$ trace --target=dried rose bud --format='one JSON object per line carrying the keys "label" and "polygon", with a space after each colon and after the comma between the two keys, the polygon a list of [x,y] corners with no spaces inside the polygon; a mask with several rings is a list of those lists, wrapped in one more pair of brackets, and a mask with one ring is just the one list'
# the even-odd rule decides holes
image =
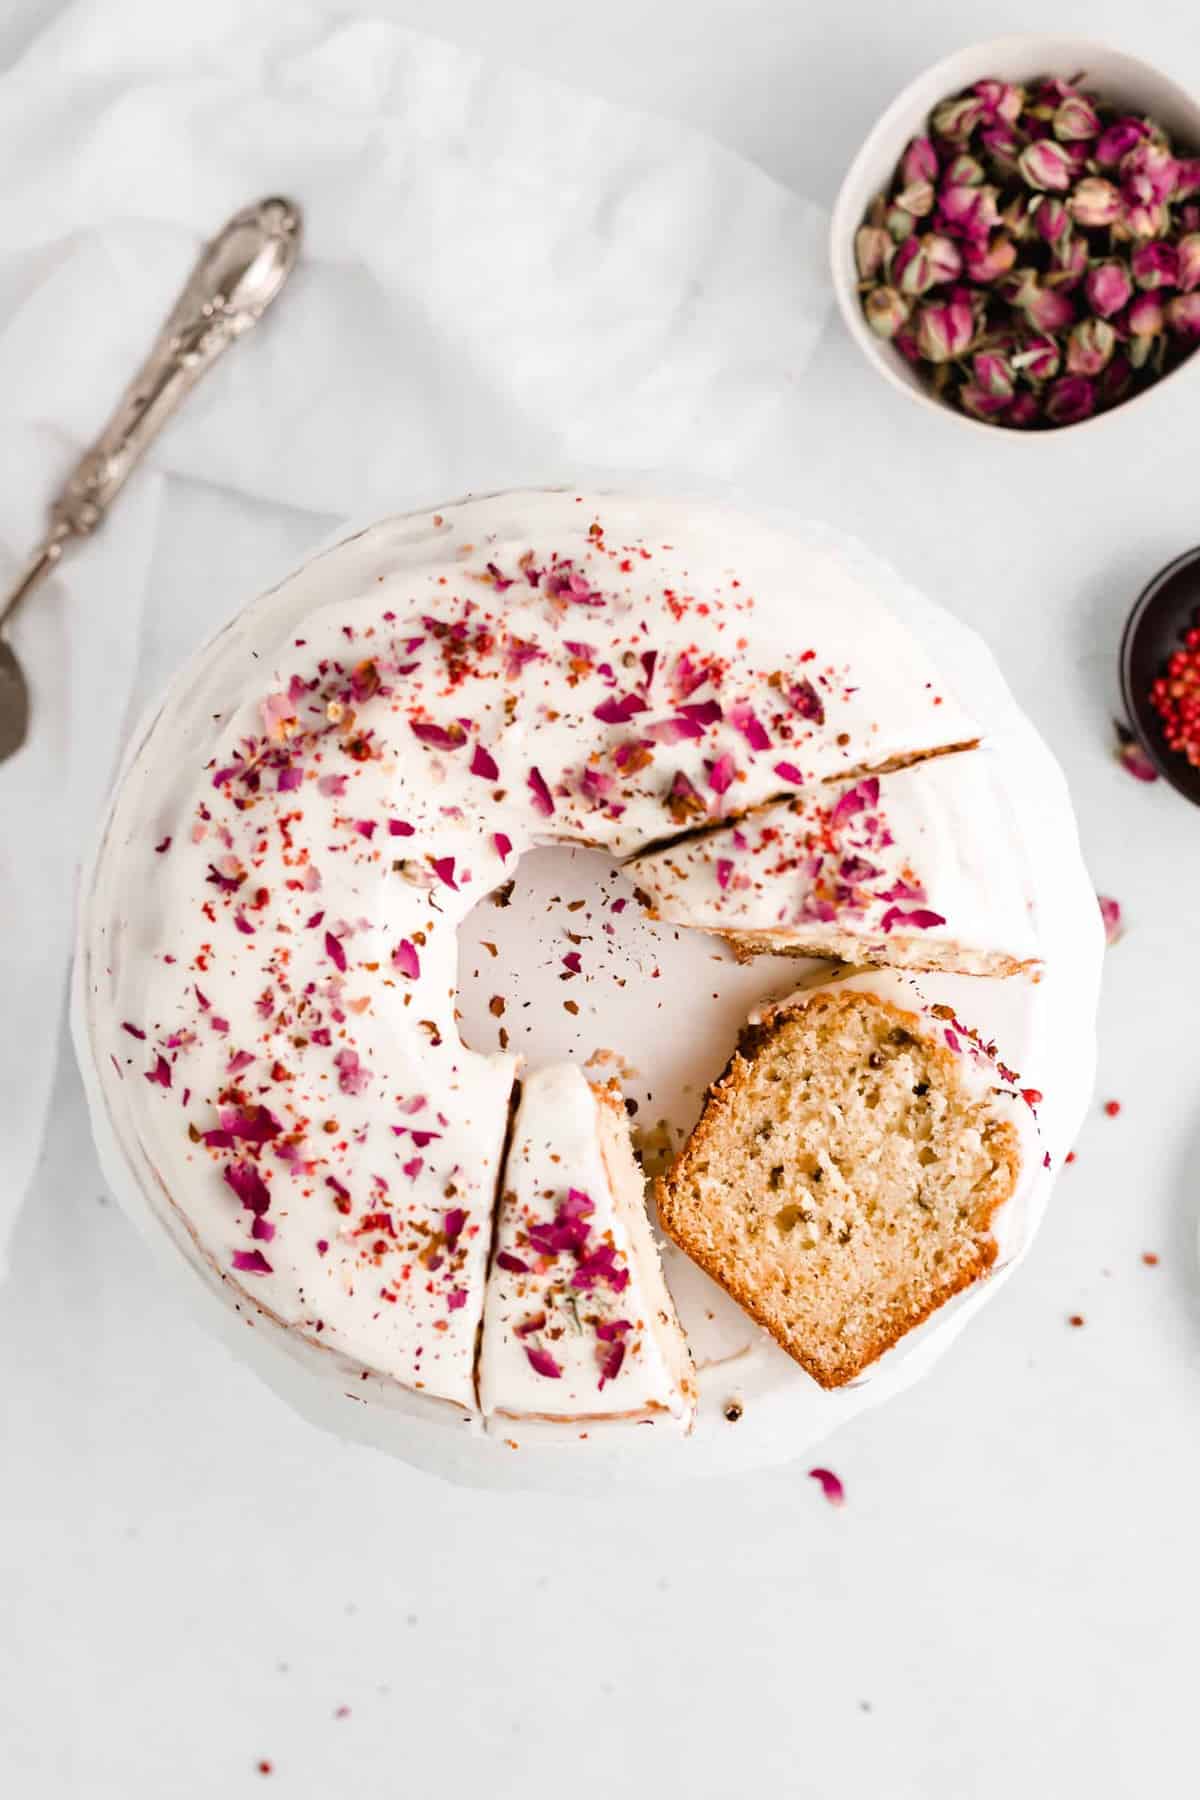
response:
{"label": "dried rose bud", "polygon": [[1083,421],[1091,416],[1095,409],[1095,391],[1092,382],[1083,376],[1068,375],[1055,382],[1049,391],[1046,406],[1046,415],[1055,425],[1068,425]]}
{"label": "dried rose bud", "polygon": [[1165,205],[1157,203],[1125,203],[1119,219],[1113,227],[1114,235],[1124,240],[1145,240],[1159,237],[1166,231],[1169,221],[1169,213]]}
{"label": "dried rose bud", "polygon": [[1101,128],[1099,116],[1094,105],[1085,94],[1071,93],[1064,97],[1053,115],[1053,131],[1058,139],[1068,141],[1089,140],[1098,136]]}
{"label": "dried rose bud", "polygon": [[1185,233],[1200,231],[1200,205],[1189,204],[1182,207],[1179,214],[1179,223]]}
{"label": "dried rose bud", "polygon": [[891,340],[894,348],[914,367],[920,363],[920,354],[915,333],[909,323],[899,329]]}
{"label": "dried rose bud", "polygon": [[1162,302],[1155,293],[1144,293],[1137,296],[1130,306],[1126,319],[1127,328],[1134,337],[1154,337],[1160,334],[1164,328],[1164,311]]}
{"label": "dried rose bud", "polygon": [[985,150],[994,169],[1007,180],[1017,172],[1017,161],[1022,145],[1022,141],[1009,123],[1001,121],[985,128],[980,135],[980,143]]}
{"label": "dried rose bud", "polygon": [[1050,244],[1056,243],[1070,227],[1070,218],[1065,201],[1056,198],[1039,196],[1032,205],[1031,214],[1036,232],[1043,241]]}
{"label": "dried rose bud", "polygon": [[1075,325],[1068,336],[1066,362],[1069,373],[1074,375],[1097,376],[1110,364],[1116,345],[1116,333],[1111,323],[1103,319],[1085,319]]}
{"label": "dried rose bud", "polygon": [[934,134],[948,144],[964,146],[971,134],[984,116],[985,107],[978,97],[967,95],[943,101],[932,113],[931,123]]}
{"label": "dried rose bud", "polygon": [[1000,222],[996,188],[989,186],[974,186],[964,185],[945,188],[941,193],[938,205],[938,224],[953,236],[977,242],[983,241]]}
{"label": "dried rose bud", "polygon": [[922,179],[906,185],[895,197],[894,204],[916,218],[923,218],[932,212],[935,202],[935,190],[932,182]]}
{"label": "dried rose bud", "polygon": [[960,300],[952,300],[944,303],[924,305],[918,316],[917,339],[921,354],[928,362],[945,363],[966,353],[975,334],[975,321],[971,306]]}
{"label": "dried rose bud", "polygon": [[1127,393],[1132,379],[1132,366],[1125,354],[1119,351],[1113,357],[1101,375],[1097,385],[1097,396],[1099,404],[1103,407],[1113,406],[1123,399]]}
{"label": "dried rose bud", "polygon": [[892,283],[904,293],[918,295],[926,291],[932,282],[926,259],[921,256],[919,239],[913,235],[896,249],[891,263],[890,274]]}
{"label": "dried rose bud", "polygon": [[1096,228],[1111,226],[1122,214],[1122,202],[1120,192],[1114,184],[1100,177],[1086,177],[1076,186],[1067,203],[1074,221],[1083,227]]}
{"label": "dried rose bud", "polygon": [[1051,139],[1038,139],[1027,145],[1018,156],[1018,171],[1029,186],[1042,191],[1066,191],[1071,185],[1071,163],[1062,145]]}
{"label": "dried rose bud", "polygon": [[1016,247],[1003,233],[998,233],[985,244],[968,243],[964,246],[963,261],[966,274],[973,282],[989,284],[995,282],[1013,268],[1016,258]]}
{"label": "dried rose bud", "polygon": [[868,293],[864,302],[864,310],[870,328],[881,338],[893,338],[908,318],[909,308],[907,301],[892,287],[878,286]]}
{"label": "dried rose bud", "polygon": [[1022,391],[1015,394],[1004,416],[1006,424],[1020,428],[1027,428],[1037,423],[1041,416],[1041,409],[1037,397],[1029,391]]}
{"label": "dried rose bud", "polygon": [[1185,201],[1200,193],[1200,157],[1191,159],[1178,159],[1176,166],[1176,183],[1173,197],[1176,202]]}
{"label": "dried rose bud", "polygon": [[992,394],[974,382],[966,382],[958,390],[958,399],[964,410],[974,417],[987,421],[993,420],[1006,413],[1010,403],[1007,397]]}
{"label": "dried rose bud", "polygon": [[1077,288],[1083,280],[1087,271],[1089,260],[1088,247],[1084,239],[1074,237],[1061,240],[1051,248],[1051,269],[1046,278],[1046,286],[1066,292],[1070,292]]}
{"label": "dried rose bud", "polygon": [[866,225],[859,228],[855,237],[855,257],[858,274],[862,280],[872,280],[885,271],[894,247],[890,235],[883,228]]}
{"label": "dried rose bud", "polygon": [[1184,292],[1191,292],[1200,286],[1200,233],[1194,232],[1183,237],[1176,246],[1177,258],[1177,285]]}
{"label": "dried rose bud", "polygon": [[1069,295],[1063,293],[1057,288],[1044,287],[1037,290],[1024,304],[1025,316],[1038,331],[1062,331],[1075,318],[1075,305]]}
{"label": "dried rose bud", "polygon": [[1102,167],[1116,167],[1130,151],[1149,136],[1148,128],[1143,120],[1128,116],[1120,119],[1106,129],[1100,136],[1094,150],[1095,161]]}
{"label": "dried rose bud", "polygon": [[1157,205],[1170,200],[1175,192],[1178,175],[1178,164],[1166,145],[1149,142],[1139,144],[1122,159],[1119,170],[1123,192],[1129,204]]}
{"label": "dried rose bud", "polygon": [[913,215],[897,205],[893,204],[886,209],[885,226],[893,241],[898,244],[906,240],[915,230],[915,220]]}
{"label": "dried rose bud", "polygon": [[1055,339],[1048,336],[1030,338],[1011,359],[1012,367],[1031,381],[1039,384],[1052,379],[1059,373],[1061,358],[1059,347]]}
{"label": "dried rose bud", "polygon": [[979,351],[973,357],[972,368],[975,385],[987,395],[1006,401],[1010,400],[1015,390],[1015,377],[1008,357],[998,350]]}
{"label": "dried rose bud", "polygon": [[947,164],[942,180],[942,185],[947,187],[960,186],[979,186],[985,181],[985,171],[982,164],[974,157],[966,153],[959,153]]}
{"label": "dried rose bud", "polygon": [[1133,292],[1133,286],[1129,273],[1123,263],[1112,260],[1099,263],[1091,268],[1086,278],[1085,289],[1089,305],[1102,318],[1111,318],[1121,311],[1129,302]]}
{"label": "dried rose bud", "polygon": [[1175,246],[1163,241],[1155,241],[1137,245],[1129,258],[1134,279],[1140,288],[1149,292],[1164,286],[1173,287],[1178,283],[1178,256]]}
{"label": "dried rose bud", "polygon": [[929,138],[919,135],[910,141],[900,165],[900,178],[902,185],[907,186],[919,181],[936,182],[939,172],[939,165],[937,155]]}
{"label": "dried rose bud", "polygon": [[1034,198],[1022,192],[1017,194],[1007,202],[1001,212],[1000,223],[1017,241],[1025,241],[1035,236],[1035,221]]}
{"label": "dried rose bud", "polygon": [[1200,291],[1178,295],[1169,302],[1165,309],[1165,319],[1168,329],[1177,336],[1192,339],[1200,338]]}
{"label": "dried rose bud", "polygon": [[1039,82],[1029,98],[1028,111],[1036,119],[1049,120],[1063,100],[1077,91],[1070,82],[1058,77],[1046,77]]}
{"label": "dried rose bud", "polygon": [[1023,87],[993,79],[984,79],[975,83],[973,90],[983,109],[983,116],[990,120],[999,120],[1012,124],[1019,119],[1026,97]]}

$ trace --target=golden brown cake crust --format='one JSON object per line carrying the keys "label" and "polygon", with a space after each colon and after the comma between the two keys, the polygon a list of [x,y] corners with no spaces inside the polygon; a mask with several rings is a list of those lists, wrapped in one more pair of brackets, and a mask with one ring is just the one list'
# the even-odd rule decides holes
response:
{"label": "golden brown cake crust", "polygon": [[[990,1228],[993,1215],[1015,1191],[1022,1163],[1018,1130],[988,1100],[971,1097],[957,1055],[931,1037],[921,1018],[868,991],[822,992],[794,1006],[783,1006],[743,1032],[729,1064],[708,1092],[702,1115],[671,1170],[655,1184],[660,1222],[665,1233],[727,1291],[824,1388],[835,1388],[851,1380],[936,1310],[987,1272],[998,1253]],[[900,1282],[894,1294],[859,1297],[871,1320],[843,1333],[830,1329],[816,1331],[782,1304],[762,1271],[715,1240],[713,1202],[702,1198],[703,1175],[711,1163],[730,1151],[732,1135],[745,1129],[746,1119],[734,1120],[760,1058],[776,1047],[791,1022],[802,1019],[814,1032],[843,1025],[852,1012],[872,1030],[905,1036],[947,1105],[962,1111],[965,1129],[980,1138],[982,1161],[990,1165],[964,1227],[949,1237],[936,1271],[913,1269],[913,1280]],[[821,1285],[811,1282],[803,1299],[810,1315],[820,1307]],[[829,1262],[836,1267],[837,1248],[830,1246]]]}

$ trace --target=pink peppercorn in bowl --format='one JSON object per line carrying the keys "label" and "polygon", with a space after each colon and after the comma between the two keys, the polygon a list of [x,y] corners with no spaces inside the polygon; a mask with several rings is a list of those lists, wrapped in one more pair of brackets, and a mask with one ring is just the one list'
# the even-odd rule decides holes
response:
{"label": "pink peppercorn in bowl", "polygon": [[[1080,87],[1133,116],[1151,118],[1190,159],[1200,157],[1200,104],[1167,76],[1135,57],[1088,39],[1015,34],[973,46],[949,55],[911,83],[881,116],[849,168],[836,201],[831,224],[831,258],[835,295],[850,334],[883,377],[928,409],[1007,438],[1054,437],[1061,429],[1096,423],[1122,413],[1135,401],[1146,405],[1191,368],[1200,372],[1200,356],[1187,353],[1156,380],[1080,417],[1045,418],[1042,429],[1015,429],[1017,418],[979,417],[942,398],[931,383],[928,364],[914,365],[889,338],[872,329],[864,310],[864,286],[856,252],[856,239],[877,197],[891,190],[911,141],[926,137],[930,116],[941,104],[983,82],[1029,85],[1052,76],[1066,83],[1078,77]],[[1138,298],[1146,304],[1155,298],[1138,288]],[[1200,299],[1186,301],[1200,313]],[[1200,347],[1200,335],[1190,341]]]}
{"label": "pink peppercorn in bowl", "polygon": [[[1118,654],[1121,686],[1129,728],[1150,761],[1142,778],[1151,779],[1155,771],[1188,800],[1200,805],[1200,760],[1200,717],[1200,707],[1197,703],[1196,667],[1200,657],[1200,548],[1191,549],[1161,570],[1142,592],[1129,615]],[[1173,659],[1186,660],[1182,717],[1175,728],[1180,742],[1173,744],[1161,699],[1156,702],[1156,692],[1170,680]]]}

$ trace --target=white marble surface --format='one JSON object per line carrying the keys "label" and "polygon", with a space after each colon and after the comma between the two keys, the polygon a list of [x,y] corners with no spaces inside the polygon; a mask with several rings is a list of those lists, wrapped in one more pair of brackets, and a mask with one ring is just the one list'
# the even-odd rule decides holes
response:
{"label": "white marble surface", "polygon": [[[1195,1256],[1200,1070],[1192,1053],[1200,822],[1169,790],[1137,786],[1109,758],[1115,640],[1131,597],[1158,565],[1199,538],[1200,384],[1187,382],[1158,433],[1069,434],[1026,455],[957,432],[887,393],[833,321],[793,418],[809,509],[861,533],[981,630],[1069,773],[1095,883],[1122,900],[1130,929],[1107,966],[1098,1103],[1029,1261],[926,1383],[837,1435],[822,1455],[848,1488],[837,1512],[799,1468],[695,1489],[663,1509],[458,1492],[314,1433],[185,1320],[99,1184],[72,1069],[64,1066],[50,1141],[0,1303],[0,1789],[26,1800],[341,1794],[570,1795],[576,1800],[661,1788],[706,1800],[744,1791],[915,1800],[1189,1792],[1196,1587],[1191,1541],[1200,1458],[1192,1427],[1200,1386],[1200,1285]],[[884,100],[929,59],[998,25],[985,0],[888,6],[766,0],[609,0],[599,15],[550,0],[441,0],[438,27],[584,86],[683,115],[827,202],[853,146]],[[1200,88],[1200,26],[1170,0],[1062,2],[1053,25],[1112,37]],[[52,4],[6,0],[0,57],[11,57]],[[377,0],[378,10],[429,26],[416,0]],[[768,465],[756,482],[766,501],[787,500]]]}

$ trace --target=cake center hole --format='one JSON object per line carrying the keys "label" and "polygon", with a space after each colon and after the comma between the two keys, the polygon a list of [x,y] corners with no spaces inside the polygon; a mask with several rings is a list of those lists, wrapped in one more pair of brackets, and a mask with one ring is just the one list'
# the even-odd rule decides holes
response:
{"label": "cake center hole", "polygon": [[765,958],[740,966],[718,938],[649,919],[633,883],[604,852],[557,846],[526,853],[508,884],[479,902],[460,926],[457,999],[462,1040],[479,1053],[518,1053],[528,1070],[567,1058],[578,1061],[592,1081],[619,1081],[642,1158],[651,1171],[671,1154],[698,1116],[706,1088],[726,1064],[751,1007],[791,992],[814,964],[793,959]]}

